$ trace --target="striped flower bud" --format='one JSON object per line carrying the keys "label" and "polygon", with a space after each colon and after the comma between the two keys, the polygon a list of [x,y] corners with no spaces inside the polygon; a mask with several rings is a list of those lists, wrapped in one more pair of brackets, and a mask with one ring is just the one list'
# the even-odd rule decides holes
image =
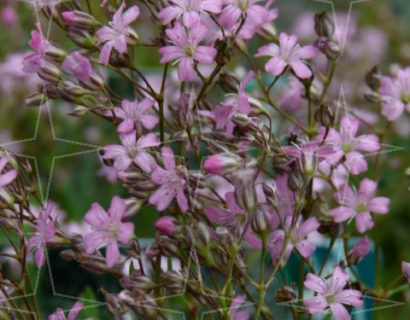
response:
{"label": "striped flower bud", "polygon": [[238,156],[234,154],[230,153],[224,153],[220,154],[217,154],[210,156],[205,160],[204,165],[204,170],[209,173],[214,174],[225,174],[230,173],[239,169],[242,165],[242,159]]}
{"label": "striped flower bud", "polygon": [[91,30],[99,26],[100,24],[94,17],[87,13],[82,11],[78,11],[76,10],[74,11],[66,11],[61,14],[63,19],[71,26],[72,26],[85,29],[91,29]]}

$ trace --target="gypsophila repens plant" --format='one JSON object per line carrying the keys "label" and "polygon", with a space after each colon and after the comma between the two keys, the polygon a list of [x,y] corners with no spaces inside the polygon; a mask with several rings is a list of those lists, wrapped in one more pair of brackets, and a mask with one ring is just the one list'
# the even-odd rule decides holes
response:
{"label": "gypsophila repens plant", "polygon": [[[333,14],[318,13],[310,18],[301,37],[278,30],[274,22],[280,14],[273,1],[243,0],[105,0],[95,5],[88,0],[42,2],[35,7],[37,19],[29,43],[32,51],[24,57],[22,68],[25,73],[42,79],[25,102],[34,108],[54,100],[66,101],[72,108],[69,116],[105,119],[116,133],[118,141],[101,148],[102,171],[111,181],[125,186],[127,197],[113,196],[109,208],[95,203],[83,214],[82,232],[68,231],[51,201],[42,204],[34,170],[28,160],[2,149],[0,164],[0,227],[8,242],[8,251],[1,251],[0,257],[12,261],[16,267],[12,275],[0,268],[0,304],[4,310],[4,319],[45,319],[36,302],[28,265],[33,264],[39,269],[45,266],[48,248],[61,248],[60,258],[72,262],[92,273],[105,274],[115,280],[119,291],[111,291],[102,285],[99,290],[113,319],[174,319],[174,311],[183,312],[187,319],[227,319],[326,319],[347,320],[369,300],[375,309],[395,294],[408,289],[410,263],[404,261],[397,268],[397,279],[389,283],[366,284],[355,268],[372,251],[380,265],[379,245],[374,238],[378,225],[389,219],[390,199],[378,191],[386,139],[398,119],[407,119],[410,108],[410,67],[396,65],[394,69],[372,68],[350,90],[360,90],[360,109],[349,104],[349,87],[341,90],[349,61],[360,49],[373,60],[371,45],[363,48],[341,44],[341,38],[351,42],[356,33],[340,34],[345,28],[336,28]],[[134,229],[139,222],[139,211],[150,207],[157,211],[156,233],[148,247],[143,247]],[[57,309],[48,320],[82,319],[83,302],[77,301],[70,310]],[[149,52],[161,68],[152,70],[142,67],[135,55],[141,48]],[[132,98],[122,96],[108,80],[111,74],[116,74],[115,86],[132,86]],[[65,35],[66,40],[48,40],[49,23]],[[285,271],[294,266],[299,270],[299,276],[290,280]],[[317,255],[318,246],[324,243],[326,255]]]}

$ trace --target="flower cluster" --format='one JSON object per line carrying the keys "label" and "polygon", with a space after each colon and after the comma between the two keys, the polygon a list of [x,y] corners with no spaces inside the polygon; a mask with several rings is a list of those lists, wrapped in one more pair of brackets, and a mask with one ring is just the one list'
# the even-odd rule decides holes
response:
{"label": "flower cluster", "polygon": [[[109,312],[116,318],[168,319],[162,311],[170,308],[169,295],[180,294],[185,298],[186,312],[196,319],[201,312],[217,312],[221,319],[275,319],[275,307],[265,297],[274,280],[284,284],[275,292],[278,302],[289,307],[296,319],[303,312],[312,315],[329,309],[337,320],[349,320],[349,309],[361,307],[367,295],[377,299],[388,298],[392,288],[367,288],[354,268],[371,252],[373,228],[390,211],[390,199],[379,195],[378,184],[384,133],[374,131],[366,116],[347,106],[342,108],[331,88],[338,80],[335,74],[341,51],[332,19],[324,12],[314,16],[311,40],[277,31],[274,21],[280,15],[272,0],[185,0],[135,2],[102,1],[109,23],[78,2],[53,7],[49,16],[74,44],[69,48],[48,40],[38,20],[29,45],[35,51],[25,56],[23,71],[40,76],[42,84],[28,99],[29,105],[40,105],[49,100],[63,100],[73,106],[72,116],[97,117],[109,123],[118,142],[103,145],[99,155],[103,164],[102,174],[125,187],[126,195],[112,197],[109,210],[94,202],[81,223],[72,229],[58,217],[52,203],[40,203],[41,209],[34,213],[33,200],[42,198],[33,183],[32,167],[17,156],[0,155],[1,227],[13,230],[21,239],[21,248],[12,254],[24,269],[33,251],[36,268],[41,268],[46,260],[46,249],[60,247],[61,257],[95,273],[106,273],[118,280],[118,293],[101,289]],[[369,90],[361,92],[378,107],[377,121],[390,124],[410,109],[410,68],[403,67],[384,77],[375,68],[365,77]],[[141,247],[138,231],[140,212],[154,211],[159,216],[154,225],[156,233],[148,247]],[[161,69],[160,76],[142,69],[135,56],[140,47],[151,51]],[[300,263],[298,295],[288,282],[283,271],[292,263]],[[76,320],[84,306],[78,301],[66,317],[62,309],[49,316],[50,320]],[[118,81],[133,88],[127,97],[115,90],[109,77],[115,73]],[[337,240],[344,243],[344,254],[331,263],[329,257]],[[324,262],[316,252],[325,243],[330,243]],[[145,22],[156,32],[149,36],[137,28]],[[277,95],[277,87],[286,80],[290,83],[283,95]],[[409,263],[402,261],[402,273],[410,280]],[[259,47],[251,49],[250,39],[256,39]],[[27,228],[33,230],[27,242],[24,236]],[[303,298],[308,290],[315,291],[314,296]],[[237,59],[242,68],[230,67]],[[256,279],[254,269],[260,269]],[[300,311],[302,302],[306,311]]]}

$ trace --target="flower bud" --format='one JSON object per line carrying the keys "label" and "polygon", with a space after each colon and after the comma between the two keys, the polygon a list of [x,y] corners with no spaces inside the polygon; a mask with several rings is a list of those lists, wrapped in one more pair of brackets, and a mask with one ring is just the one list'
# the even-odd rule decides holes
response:
{"label": "flower bud", "polygon": [[314,18],[315,24],[314,28],[316,33],[319,37],[323,37],[330,38],[333,36],[334,30],[335,28],[333,22],[325,11],[322,12],[317,14],[316,13]]}
{"label": "flower bud", "polygon": [[234,181],[235,189],[234,193],[237,204],[249,214],[253,213],[256,203],[256,197],[253,179],[255,172],[253,169],[245,169],[238,172],[230,178]]}
{"label": "flower bud", "polygon": [[82,97],[84,95],[89,93],[89,91],[84,89],[84,88],[79,86],[75,84],[70,81],[65,80],[60,83],[57,89],[59,90],[63,98],[68,98],[68,100],[74,98]]}
{"label": "flower bud", "polygon": [[157,243],[159,249],[162,254],[169,257],[173,257],[177,256],[179,251],[178,244],[177,242],[166,236],[160,236],[160,237]]}
{"label": "flower bud", "polygon": [[62,72],[60,68],[59,68],[55,65],[51,63],[45,62],[40,68],[38,73],[39,77],[40,77],[44,80],[52,82],[58,82],[61,80],[62,76]]}
{"label": "flower bud", "polygon": [[226,93],[234,93],[238,92],[240,84],[239,80],[234,73],[225,71],[220,74],[219,78],[218,83],[221,87]]}
{"label": "flower bud", "polygon": [[179,122],[180,125],[185,128],[191,128],[194,122],[194,120],[192,110],[191,96],[188,92],[184,92],[181,96],[180,100],[179,100],[177,112],[178,117],[177,118]]}
{"label": "flower bud", "polygon": [[76,117],[80,117],[86,115],[89,111],[90,110],[86,107],[82,106],[76,106],[73,111],[69,112],[68,115]]}
{"label": "flower bud", "polygon": [[382,76],[379,71],[378,66],[374,66],[371,70],[366,73],[365,80],[366,84],[373,90],[377,92],[380,87],[380,81],[382,77]]}
{"label": "flower bud", "polygon": [[257,209],[253,215],[251,219],[251,226],[254,232],[258,234],[262,234],[266,233],[269,229],[269,223],[266,214],[263,209]]}
{"label": "flower bud", "polygon": [[350,264],[350,265],[354,265],[360,262],[360,260],[370,252],[370,248],[369,241],[367,236],[365,236],[365,237],[357,241],[353,248],[349,251],[348,256],[348,260]]}
{"label": "flower bud", "polygon": [[322,53],[326,55],[326,57],[330,60],[335,60],[339,58],[341,54],[340,48],[337,42],[336,41],[323,38],[320,38],[316,43],[317,46]]}
{"label": "flower bud", "polygon": [[68,250],[64,250],[59,253],[61,254],[59,254],[62,259],[67,261],[71,261],[75,259],[75,252],[73,250],[69,249]]}
{"label": "flower bud", "polygon": [[304,186],[304,178],[300,171],[296,170],[293,170],[289,173],[288,178],[288,184],[290,190],[297,192],[295,191],[301,190]]}
{"label": "flower bud", "polygon": [[71,26],[72,26],[84,29],[94,29],[94,28],[99,26],[99,23],[94,17],[87,13],[82,11],[76,11],[78,10],[74,11],[66,11],[61,13],[62,18]]}
{"label": "flower bud", "polygon": [[281,303],[289,303],[295,300],[296,298],[296,294],[291,287],[287,286],[282,286],[277,290],[275,299],[276,299],[277,302]]}
{"label": "flower bud", "polygon": [[328,128],[333,126],[335,119],[335,117],[332,109],[326,104],[321,104],[320,106],[315,112],[314,116],[316,121],[324,126]]}
{"label": "flower bud", "polygon": [[94,48],[96,45],[98,41],[97,37],[93,36],[87,31],[82,29],[76,28],[69,28],[67,35],[74,43],[80,47],[88,49]]}
{"label": "flower bud", "polygon": [[162,278],[164,279],[167,284],[166,285],[167,290],[174,294],[182,293],[182,292],[184,288],[184,278],[180,272],[175,270],[170,270],[162,274]]}
{"label": "flower bud", "polygon": [[155,223],[155,228],[161,233],[166,235],[170,235],[174,234],[179,226],[179,222],[174,218],[170,216],[163,216],[158,219]]}
{"label": "flower bud", "polygon": [[369,102],[374,103],[379,103],[381,102],[381,98],[379,93],[375,92],[371,91],[373,92],[367,92],[364,94],[364,98]]}
{"label": "flower bud", "polygon": [[49,46],[48,46],[45,52],[45,56],[49,59],[57,63],[61,63],[66,57],[67,56],[67,52],[64,50],[55,46],[51,45]]}
{"label": "flower bud", "polygon": [[225,153],[221,154],[217,154],[210,156],[205,160],[204,165],[204,170],[209,173],[214,174],[222,174],[222,175],[233,172],[240,168],[243,162],[241,158],[235,154],[229,153]]}
{"label": "flower bud", "polygon": [[197,226],[197,230],[199,239],[204,246],[208,246],[210,242],[211,238],[210,236],[210,232],[209,228],[204,222],[200,221]]}
{"label": "flower bud", "polygon": [[407,279],[410,285],[410,262],[402,261],[401,265],[401,269],[403,274]]}
{"label": "flower bud", "polygon": [[118,51],[114,50],[111,53],[109,62],[110,62],[111,65],[117,68],[121,68],[125,67],[126,68],[130,66],[130,62],[129,55],[126,53],[119,53]]}
{"label": "flower bud", "polygon": [[282,172],[286,171],[288,163],[289,163],[289,157],[283,154],[278,154],[273,156],[273,161],[272,166],[273,164],[273,169],[278,172]]}
{"label": "flower bud", "polygon": [[45,103],[48,99],[46,95],[42,93],[35,93],[30,95],[25,99],[25,103],[27,106],[34,107],[39,106]]}

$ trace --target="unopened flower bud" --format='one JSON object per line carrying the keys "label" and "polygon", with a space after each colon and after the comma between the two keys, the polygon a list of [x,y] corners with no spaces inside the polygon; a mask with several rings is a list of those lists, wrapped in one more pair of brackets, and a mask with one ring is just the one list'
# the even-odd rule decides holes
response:
{"label": "unopened flower bud", "polygon": [[381,102],[381,98],[379,93],[372,91],[371,92],[367,92],[364,94],[364,98],[369,102],[374,103],[379,103]]}
{"label": "unopened flower bud", "polygon": [[401,269],[403,274],[407,279],[410,285],[410,262],[402,261],[401,265]]}
{"label": "unopened flower bud", "polygon": [[276,299],[277,302],[281,303],[289,303],[295,300],[296,298],[296,294],[291,287],[287,286],[282,286],[277,290],[275,299]]}
{"label": "unopened flower bud", "polygon": [[65,50],[52,45],[48,46],[45,52],[45,56],[49,59],[57,63],[61,63],[66,57],[67,56],[67,52]]}
{"label": "unopened flower bud", "polygon": [[334,123],[335,118],[333,110],[326,104],[321,104],[317,110],[316,110],[314,115],[316,121],[326,127],[332,127]]}
{"label": "unopened flower bud", "polygon": [[281,172],[286,171],[287,166],[289,162],[289,157],[283,154],[273,155],[273,163],[272,163],[274,171]]}
{"label": "unopened flower bud", "polygon": [[98,73],[94,72],[89,75],[89,81],[86,83],[84,83],[86,87],[87,87],[92,90],[102,89],[105,87],[105,83],[104,80]]}
{"label": "unopened flower bud", "polygon": [[175,270],[171,270],[162,274],[162,278],[164,279],[167,284],[166,285],[167,290],[175,294],[180,293],[183,291],[184,285],[184,278],[180,272]]}
{"label": "unopened flower bud", "polygon": [[303,176],[300,171],[294,170],[293,170],[289,173],[288,178],[288,185],[291,190],[297,192],[295,191],[301,190],[304,186],[304,180]]}
{"label": "unopened flower bud", "polygon": [[130,66],[130,62],[129,55],[126,53],[119,53],[118,51],[114,50],[111,53],[109,62],[110,62],[111,65],[117,68],[129,67]]}
{"label": "unopened flower bud", "polygon": [[191,95],[189,93],[185,92],[181,95],[181,97],[179,101],[177,112],[179,124],[183,127],[187,128],[191,128],[194,122],[192,111]]}
{"label": "unopened flower bud", "polygon": [[45,103],[48,99],[46,95],[42,93],[35,93],[33,94],[32,94],[25,99],[25,103],[27,106],[34,107],[39,106]]}
{"label": "unopened flower bud", "polygon": [[158,219],[155,223],[155,228],[161,233],[167,235],[173,235],[179,226],[179,222],[174,218],[170,216],[163,216]]}
{"label": "unopened flower bud", "polygon": [[178,243],[170,238],[166,236],[160,236],[160,237],[157,243],[158,245],[158,247],[162,254],[164,254],[166,256],[177,256],[179,251],[178,247]]}
{"label": "unopened flower bud", "polygon": [[155,285],[155,284],[149,277],[142,275],[134,275],[136,276],[131,276],[134,288],[139,289],[145,290],[149,290],[153,288]]}
{"label": "unopened flower bud", "polygon": [[320,38],[316,43],[317,46],[322,53],[326,55],[326,57],[330,60],[335,60],[339,58],[341,53],[340,48],[340,47],[336,41],[323,38]]}
{"label": "unopened flower bud", "polygon": [[69,28],[67,35],[74,43],[80,47],[90,49],[95,47],[98,41],[97,37],[93,36],[87,31],[83,29],[77,28]]}
{"label": "unopened flower bud", "polygon": [[360,262],[360,260],[370,252],[370,248],[369,241],[367,236],[365,236],[365,237],[357,241],[353,248],[349,251],[348,256],[348,260],[351,265],[354,265]]}
{"label": "unopened flower bud", "polygon": [[73,111],[69,112],[68,114],[75,117],[80,117],[86,115],[89,111],[90,110],[86,107],[82,106],[76,106]]}
{"label": "unopened flower bud", "polygon": [[58,82],[61,80],[62,76],[62,72],[60,68],[53,64],[48,62],[45,62],[40,68],[38,73],[39,77],[40,77],[44,80],[52,82]]}
{"label": "unopened flower bud", "polygon": [[63,260],[70,261],[74,260],[75,258],[75,252],[73,250],[69,249],[68,250],[64,250],[60,252],[60,256]]}
{"label": "unopened flower bud", "polygon": [[204,246],[208,246],[210,242],[211,239],[210,232],[209,228],[204,222],[200,221],[197,226],[198,237],[201,242]]}
{"label": "unopened flower bud", "polygon": [[322,12],[317,14],[316,13],[314,18],[315,24],[315,26],[314,26],[316,34],[320,37],[322,37],[331,38],[333,35],[335,27],[333,22],[325,11]]}
{"label": "unopened flower bud", "polygon": [[89,91],[84,89],[84,88],[79,86],[75,84],[70,81],[64,80],[66,81],[63,81],[59,84],[58,89],[63,98],[67,97],[68,99],[72,98],[76,98],[84,96],[84,95],[89,93]]}
{"label": "unopened flower bud", "polygon": [[98,26],[99,26],[99,22],[92,16],[86,12],[80,11],[74,10],[76,11],[66,11],[61,13],[63,19],[71,26],[72,26],[85,29],[93,29]]}
{"label": "unopened flower bud", "polygon": [[372,90],[377,91],[380,87],[380,81],[382,77],[382,76],[379,71],[378,66],[374,66],[371,70],[366,73],[365,81],[366,83]]}
{"label": "unopened flower bud", "polygon": [[235,189],[234,194],[237,202],[239,206],[245,210],[249,214],[253,213],[255,208],[256,202],[256,197],[254,183],[254,178],[255,172],[252,168],[248,168],[240,171],[235,172],[235,174],[230,178],[234,181]]}
{"label": "unopened flower bud", "polygon": [[237,125],[241,127],[245,127],[249,125],[251,123],[251,119],[245,114],[241,113],[237,113],[232,116],[232,121]]}
{"label": "unopened flower bud", "polygon": [[226,71],[220,74],[219,78],[218,83],[221,87],[226,93],[234,93],[238,92],[240,84],[239,80],[234,73]]}
{"label": "unopened flower bud", "polygon": [[262,234],[267,232],[269,229],[269,223],[266,214],[263,209],[257,209],[253,215],[252,218],[251,222],[251,226],[254,232],[258,234]]}
{"label": "unopened flower bud", "polygon": [[231,153],[224,153],[222,154],[217,154],[210,156],[205,160],[204,165],[204,170],[209,173],[214,174],[225,174],[230,173],[235,171],[242,166],[243,162],[241,157]]}

